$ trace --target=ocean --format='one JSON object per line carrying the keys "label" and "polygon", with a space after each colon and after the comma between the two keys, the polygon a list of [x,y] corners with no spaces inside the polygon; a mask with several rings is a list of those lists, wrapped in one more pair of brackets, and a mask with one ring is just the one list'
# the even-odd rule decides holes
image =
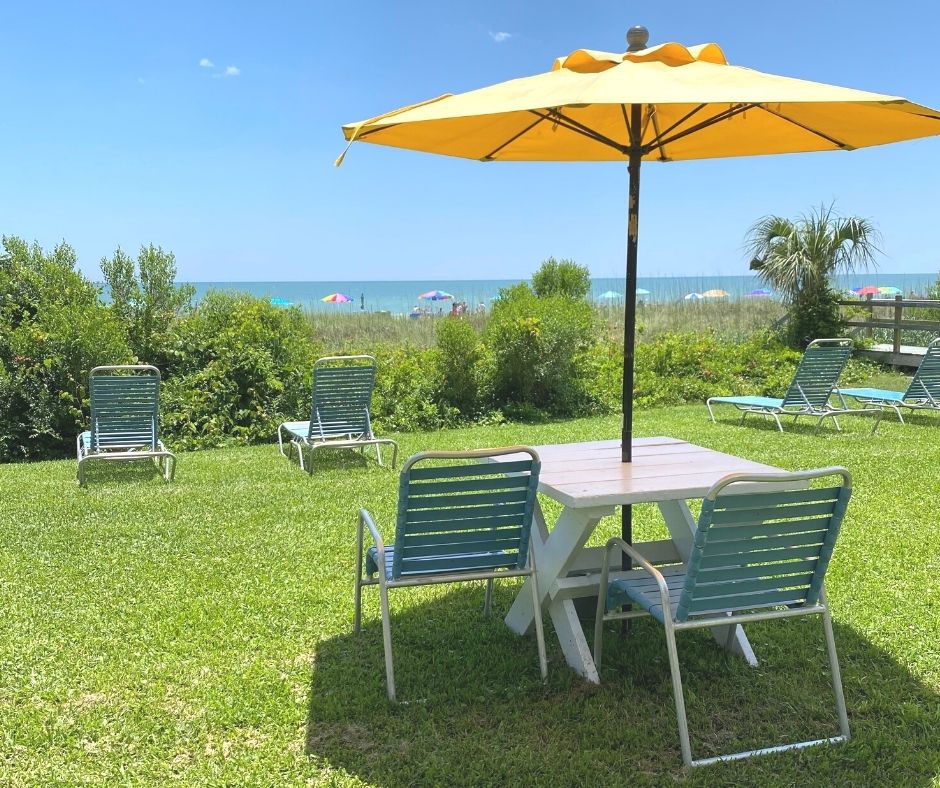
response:
{"label": "ocean", "polygon": [[[456,301],[464,301],[471,310],[482,304],[488,309],[501,289],[523,280],[505,280],[340,281],[300,281],[190,282],[195,287],[197,301],[209,290],[236,291],[270,299],[276,303],[298,305],[310,311],[349,313],[360,311],[407,314],[416,306],[449,312],[451,301],[418,300],[419,294],[433,290],[440,290],[453,295]],[[637,287],[650,292],[638,298],[647,302],[666,302],[682,300],[688,293],[702,293],[713,289],[726,291],[731,300],[742,299],[763,286],[753,275],[738,276],[639,277]],[[920,294],[937,280],[937,275],[928,273],[888,274],[875,273],[839,277],[837,285],[846,290],[867,285],[898,287],[904,294]],[[601,299],[601,295],[610,291],[619,294],[624,292],[624,278],[593,278],[591,297],[599,303],[623,303],[620,298]],[[338,292],[352,299],[349,303],[323,303],[322,297]]]}

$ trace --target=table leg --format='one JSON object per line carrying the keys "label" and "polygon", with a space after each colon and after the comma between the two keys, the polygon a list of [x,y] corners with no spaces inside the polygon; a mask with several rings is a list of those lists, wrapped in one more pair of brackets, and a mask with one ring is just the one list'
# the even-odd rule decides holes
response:
{"label": "table leg", "polygon": [[[549,534],[541,509],[536,507],[532,537],[538,571],[538,586],[543,605],[547,606],[557,635],[566,659],[573,670],[590,681],[597,683],[599,679],[591,657],[590,650],[572,600],[549,601],[549,595],[557,579],[565,577],[600,519],[612,513],[613,507],[582,509],[565,508]],[[519,634],[528,634],[534,626],[534,608],[528,579],[519,592],[505,619],[506,625]]]}
{"label": "table leg", "polygon": [[[686,502],[681,501],[663,501],[658,504],[677,550],[682,560],[687,561],[691,552],[696,527],[696,523]],[[732,626],[715,627],[711,629],[714,638],[723,647],[731,652],[743,657],[751,666],[757,666],[757,660],[742,626],[737,624]]]}

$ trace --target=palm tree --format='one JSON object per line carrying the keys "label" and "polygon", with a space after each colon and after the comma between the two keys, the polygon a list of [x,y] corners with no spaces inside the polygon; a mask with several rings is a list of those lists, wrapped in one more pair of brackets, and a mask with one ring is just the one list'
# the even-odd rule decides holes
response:
{"label": "palm tree", "polygon": [[750,229],[746,241],[746,249],[751,258],[750,269],[758,272],[759,277],[791,302],[798,301],[807,290],[816,291],[831,288],[831,279],[834,275],[852,273],[876,266],[875,256],[879,251],[880,234],[869,220],[855,217],[840,217],[834,214],[832,207],[823,205],[794,221],[783,217],[769,216],[762,218]]}
{"label": "palm tree", "polygon": [[869,220],[855,217],[841,217],[834,214],[832,206],[823,205],[796,220],[773,216],[761,218],[748,232],[744,246],[751,259],[750,268],[758,273],[759,278],[779,293],[790,306],[789,338],[792,345],[803,346],[814,338],[833,335],[843,328],[837,294],[832,285],[832,278],[838,274],[854,273],[876,266],[875,256],[879,253],[880,233]]}

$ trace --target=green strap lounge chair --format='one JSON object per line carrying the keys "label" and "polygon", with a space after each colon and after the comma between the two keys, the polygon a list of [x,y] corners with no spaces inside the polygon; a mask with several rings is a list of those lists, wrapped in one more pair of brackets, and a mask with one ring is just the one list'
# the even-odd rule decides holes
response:
{"label": "green strap lounge chair", "polygon": [[[600,671],[604,621],[648,615],[664,627],[679,730],[682,760],[688,767],[850,739],[850,733],[830,615],[823,582],[851,493],[851,476],[845,468],[835,467],[804,472],[781,474],[731,474],[718,481],[705,496],[688,563],[656,567],[629,544],[616,537],[608,541],[602,572],[595,626],[594,661]],[[707,627],[726,626],[731,638],[740,624],[769,619],[780,619],[817,614],[822,617],[841,735],[696,760],[692,758],[676,643],[676,632]],[[841,475],[841,484],[813,488],[806,485],[812,481]],[[621,552],[631,557],[635,569],[620,572]],[[624,613],[619,608],[628,604],[635,606]]]}
{"label": "green strap lounge chair", "polygon": [[[395,544],[385,545],[370,513],[360,509],[356,566],[354,630],[360,632],[362,586],[379,584],[388,698],[394,702],[396,693],[392,652],[388,590],[392,588],[482,580],[487,580],[484,614],[490,614],[494,579],[530,576],[532,583],[538,653],[542,679],[548,675],[536,570],[530,539],[540,464],[537,453],[528,447],[515,447],[457,452],[427,452],[414,455],[406,461],[400,475]],[[506,454],[519,454],[519,459],[497,464],[486,460]],[[364,532],[368,528],[374,544],[364,553]]]}
{"label": "green strap lounge chair", "polygon": [[[372,429],[370,409],[376,374],[376,360],[371,355],[323,357],[314,364],[311,412],[309,421],[285,422],[278,427],[278,440],[280,453],[289,458],[292,447],[297,449],[300,466],[313,473],[313,451],[324,447],[362,449],[374,445],[378,464],[382,465],[381,445],[390,445],[393,449],[392,466],[397,462],[398,445],[394,440],[376,438]],[[304,450],[311,454],[305,466]],[[285,438],[289,444],[285,453]]]}
{"label": "green strap lounge chair", "polygon": [[[711,397],[705,402],[712,421],[716,422],[712,406],[719,403],[732,405],[742,412],[741,424],[750,413],[773,417],[779,430],[784,431],[779,416],[794,416],[794,421],[801,416],[817,417],[817,430],[826,417],[831,417],[837,429],[842,431],[836,416],[843,414],[878,413],[880,408],[836,408],[829,402],[840,376],[852,352],[853,345],[852,340],[846,338],[813,340],[807,348],[790,385],[782,399],[758,396]],[[882,413],[877,419],[873,429],[877,429]]]}
{"label": "green strap lounge chair", "polygon": [[924,357],[906,391],[902,392],[871,388],[838,389],[836,393],[842,397],[850,397],[869,407],[874,406],[893,409],[902,424],[904,423],[901,407],[911,410],[931,410],[940,413],[940,336],[929,343]]}
{"label": "green strap lounge chair", "polygon": [[173,480],[176,463],[175,457],[159,439],[158,426],[160,374],[156,367],[148,365],[95,366],[89,377],[91,429],[77,436],[78,481],[81,487],[86,485],[86,465],[92,461],[135,461],[143,459],[153,459],[168,482]]}

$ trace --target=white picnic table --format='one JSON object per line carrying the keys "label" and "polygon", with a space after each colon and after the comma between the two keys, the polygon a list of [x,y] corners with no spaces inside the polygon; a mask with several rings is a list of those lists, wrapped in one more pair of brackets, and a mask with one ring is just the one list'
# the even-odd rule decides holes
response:
{"label": "white picnic table", "polygon": [[[534,447],[541,459],[539,492],[565,506],[550,531],[540,507],[537,503],[531,535],[536,560],[538,585],[543,608],[547,607],[568,665],[587,680],[599,684],[599,677],[573,601],[579,597],[597,596],[604,547],[584,547],[601,518],[614,514],[618,505],[654,502],[658,505],[670,534],[671,539],[637,544],[637,549],[655,564],[688,559],[696,526],[686,501],[702,497],[716,481],[730,472],[779,473],[780,469],[668,437],[654,437],[633,440],[633,462],[622,463],[620,440],[595,441]],[[534,626],[533,597],[527,579],[505,619],[507,625],[518,634],[528,634]],[[713,635],[721,645],[756,666],[757,661],[741,625],[713,628]],[[504,455],[494,460],[508,463],[518,455]],[[611,572],[611,580],[624,573]]]}

